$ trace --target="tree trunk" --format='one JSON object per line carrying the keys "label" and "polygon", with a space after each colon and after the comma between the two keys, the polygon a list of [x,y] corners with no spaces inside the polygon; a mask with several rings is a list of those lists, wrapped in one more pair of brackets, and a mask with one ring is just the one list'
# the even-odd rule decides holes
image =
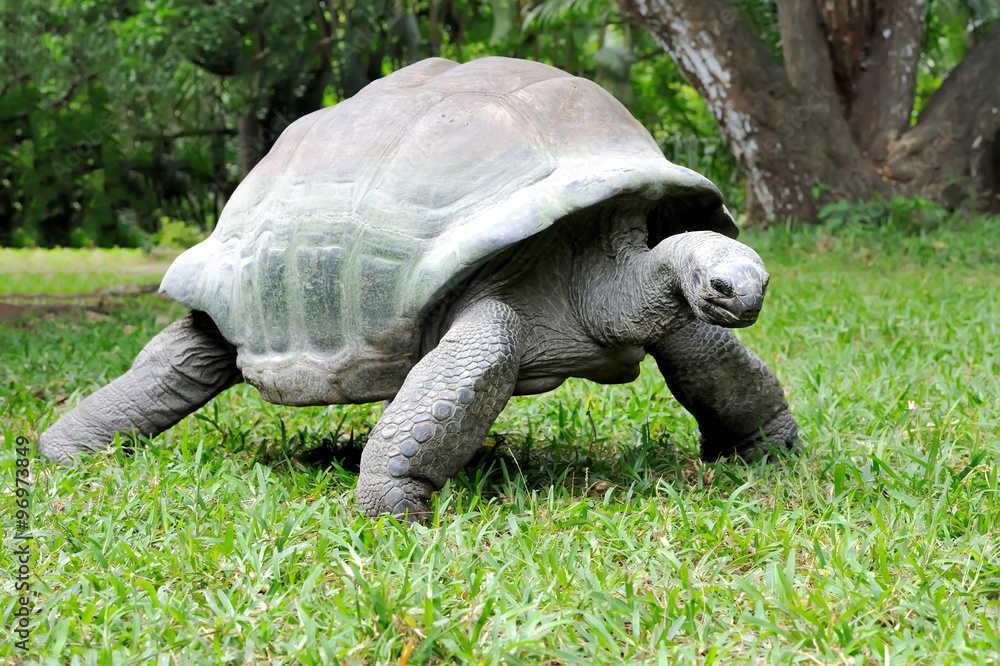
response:
{"label": "tree trunk", "polygon": [[1000,71],[1000,22],[993,27],[984,40],[970,49],[921,111],[917,124],[891,142],[886,161],[889,176],[909,191],[921,192],[950,206],[958,205],[964,194],[971,192],[984,199],[983,203],[994,211],[1000,210],[1000,118],[1000,85],[997,78]]}
{"label": "tree trunk", "polygon": [[768,221],[790,218],[812,223],[824,200],[813,197],[813,187],[826,186],[824,198],[864,199],[874,194],[921,194],[950,205],[958,205],[961,193],[976,193],[995,204],[1000,182],[1000,88],[994,81],[1000,65],[1000,25],[971,50],[927,104],[915,126],[910,123],[915,94],[915,77],[925,25],[925,0],[778,0],[784,66],[775,58],[729,0],[615,0],[625,16],[652,34],[707,102],[745,173],[756,204]]}

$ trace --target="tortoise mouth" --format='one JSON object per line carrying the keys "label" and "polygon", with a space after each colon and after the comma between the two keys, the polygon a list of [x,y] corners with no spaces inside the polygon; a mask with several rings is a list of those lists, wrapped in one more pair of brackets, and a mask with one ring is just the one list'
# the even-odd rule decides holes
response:
{"label": "tortoise mouth", "polygon": [[730,298],[706,297],[696,296],[696,302],[692,303],[694,313],[698,319],[710,324],[731,328],[741,328],[753,325],[759,317],[762,298],[758,298],[734,296]]}

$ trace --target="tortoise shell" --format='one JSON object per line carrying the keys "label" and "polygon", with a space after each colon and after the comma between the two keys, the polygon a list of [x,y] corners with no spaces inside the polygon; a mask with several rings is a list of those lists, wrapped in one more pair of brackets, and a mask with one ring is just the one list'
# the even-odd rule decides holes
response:
{"label": "tortoise shell", "polygon": [[708,229],[736,238],[737,230],[716,187],[697,173],[667,161],[651,136],[612,95],[596,84],[537,62],[491,57],[460,64],[437,58],[420,61],[369,85],[352,98],[294,121],[236,190],[209,239],[183,253],[168,270],[160,290],[190,308],[208,313],[237,350],[243,376],[269,401],[292,405],[371,402],[393,396],[417,358],[423,322],[441,298],[496,254],[548,228],[572,213],[618,197],[648,200],[650,244],[672,233]]}

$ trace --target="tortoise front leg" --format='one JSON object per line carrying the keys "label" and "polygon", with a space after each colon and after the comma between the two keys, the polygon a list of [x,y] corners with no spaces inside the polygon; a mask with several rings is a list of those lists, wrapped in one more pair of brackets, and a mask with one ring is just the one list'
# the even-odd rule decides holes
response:
{"label": "tortoise front leg", "polygon": [[466,465],[481,445],[492,424],[511,396],[518,372],[520,325],[517,315],[508,305],[495,301],[482,301],[471,306],[462,312],[438,345],[413,367],[400,390],[385,410],[372,432],[363,452],[356,499],[366,516],[371,517],[384,513],[405,514],[410,522],[429,514],[429,496]]}
{"label": "tortoise front leg", "polygon": [[676,333],[666,336],[646,348],[653,355],[674,396],[697,419],[701,433],[701,458],[706,461],[714,461],[723,456],[737,455],[748,461],[776,450],[800,451],[797,425],[789,410],[782,387],[769,367],[755,354],[744,347],[730,330],[696,320]]}

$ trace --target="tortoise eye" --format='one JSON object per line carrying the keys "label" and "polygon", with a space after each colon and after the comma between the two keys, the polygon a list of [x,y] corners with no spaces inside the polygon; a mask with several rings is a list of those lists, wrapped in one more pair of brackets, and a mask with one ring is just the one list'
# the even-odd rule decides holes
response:
{"label": "tortoise eye", "polygon": [[733,283],[728,279],[720,277],[713,277],[710,281],[710,285],[716,292],[725,297],[731,297],[735,294]]}

